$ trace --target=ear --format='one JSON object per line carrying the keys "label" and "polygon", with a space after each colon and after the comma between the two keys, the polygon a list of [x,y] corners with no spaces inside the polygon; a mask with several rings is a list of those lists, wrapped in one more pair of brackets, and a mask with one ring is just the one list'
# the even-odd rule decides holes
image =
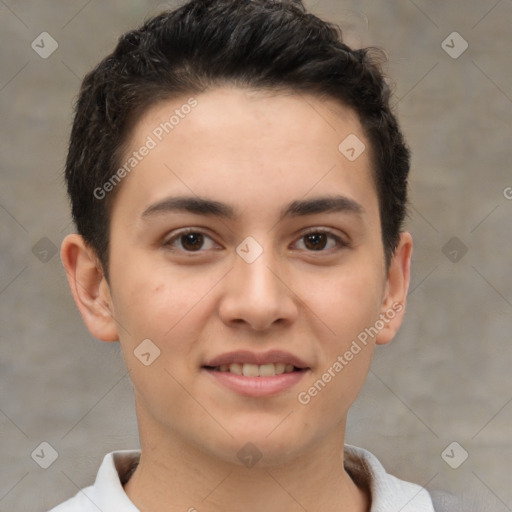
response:
{"label": "ear", "polygon": [[388,343],[394,338],[402,323],[405,311],[407,297],[410,281],[410,268],[413,245],[412,236],[407,232],[402,232],[400,238],[399,244],[395,252],[390,263],[382,302],[380,319],[385,324],[376,337],[376,343],[382,345]]}
{"label": "ear", "polygon": [[68,280],[74,300],[90,333],[97,339],[108,342],[119,340],[117,326],[113,314],[113,308],[109,285],[106,280],[100,263],[94,251],[88,246],[80,235],[72,234],[66,236],[61,246],[61,259],[65,268]]}

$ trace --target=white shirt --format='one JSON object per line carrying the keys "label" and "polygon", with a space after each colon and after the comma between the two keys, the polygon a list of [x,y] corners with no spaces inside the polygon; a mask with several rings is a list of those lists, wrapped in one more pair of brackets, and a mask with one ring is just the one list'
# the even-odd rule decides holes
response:
{"label": "white shirt", "polygon": [[[356,483],[367,486],[371,493],[371,512],[435,512],[429,492],[425,489],[416,484],[401,480],[387,473],[376,457],[368,451],[354,446],[345,445],[344,464],[347,471]],[[127,480],[126,476],[138,461],[140,456],[140,450],[126,450],[108,453],[104,458],[97,475],[94,485],[85,488],[80,491],[72,498],[48,512],[108,512],[140,512],[130,500],[124,491],[123,485]]]}

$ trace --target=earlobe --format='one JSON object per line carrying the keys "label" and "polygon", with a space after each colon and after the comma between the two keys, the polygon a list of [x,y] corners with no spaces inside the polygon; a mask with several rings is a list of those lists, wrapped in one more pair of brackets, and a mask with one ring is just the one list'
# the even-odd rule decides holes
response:
{"label": "earlobe", "polygon": [[96,338],[103,341],[118,341],[118,336],[117,326],[113,314],[113,308],[109,285],[105,278],[99,262],[93,250],[86,244],[81,236],[76,234],[67,235],[62,243],[61,250],[61,259],[66,271],[68,280],[74,300],[90,333]]}
{"label": "earlobe", "polygon": [[390,342],[394,337],[398,331],[402,323],[406,307],[407,295],[410,282],[410,268],[413,245],[412,236],[407,232],[402,232],[400,238],[399,244],[394,254],[389,267],[386,285],[381,310],[381,318],[384,326],[380,331],[376,338],[376,344],[385,344]]}

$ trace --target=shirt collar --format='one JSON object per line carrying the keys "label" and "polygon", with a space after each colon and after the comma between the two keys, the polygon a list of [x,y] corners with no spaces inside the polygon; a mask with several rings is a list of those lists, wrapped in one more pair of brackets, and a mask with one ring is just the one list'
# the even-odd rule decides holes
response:
{"label": "shirt collar", "polygon": [[[344,467],[356,483],[369,489],[372,502],[370,512],[425,512],[435,512],[428,491],[419,485],[401,480],[387,473],[376,457],[368,451],[351,445],[345,445],[344,456]],[[94,486],[94,503],[102,510],[123,510],[123,512],[140,512],[126,495],[123,486],[127,481],[134,466],[140,461],[140,450],[123,450],[109,453],[105,456],[97,475]]]}
{"label": "shirt collar", "polygon": [[429,492],[419,485],[401,480],[387,473],[377,458],[367,450],[349,445],[345,445],[344,456],[344,467],[356,483],[367,487],[370,491],[372,501],[370,512],[435,512]]}
{"label": "shirt collar", "polygon": [[124,450],[108,453],[104,458],[97,475],[94,486],[95,490],[95,504],[102,510],[123,510],[123,512],[140,512],[128,497],[124,490],[123,485],[128,479],[127,476],[135,464],[137,464],[140,458],[140,450]]}

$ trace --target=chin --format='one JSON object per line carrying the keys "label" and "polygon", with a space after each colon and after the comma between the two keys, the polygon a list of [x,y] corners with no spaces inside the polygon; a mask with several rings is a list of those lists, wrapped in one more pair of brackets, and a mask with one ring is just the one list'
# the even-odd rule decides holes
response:
{"label": "chin", "polygon": [[308,439],[305,431],[296,430],[290,425],[285,425],[286,421],[282,422],[283,416],[277,421],[261,422],[258,426],[254,425],[249,428],[236,430],[230,429],[233,438],[227,439],[217,445],[214,455],[228,462],[247,467],[269,468],[279,466],[292,461],[306,451],[310,445],[314,443],[312,439]]}

